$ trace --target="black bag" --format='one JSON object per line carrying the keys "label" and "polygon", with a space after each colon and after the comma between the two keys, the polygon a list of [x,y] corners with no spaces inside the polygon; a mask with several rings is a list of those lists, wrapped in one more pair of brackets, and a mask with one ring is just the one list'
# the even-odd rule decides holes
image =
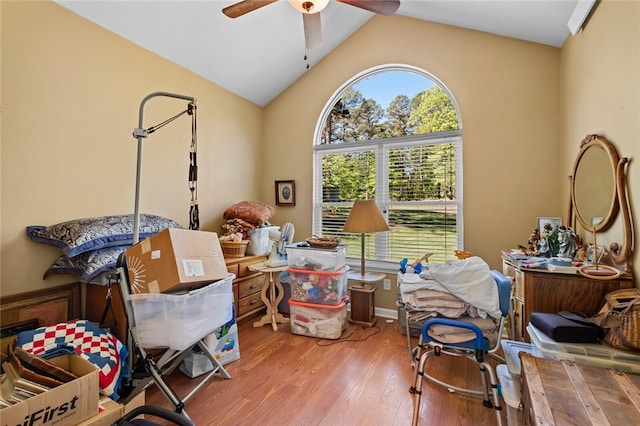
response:
{"label": "black bag", "polygon": [[577,315],[568,312],[556,313],[550,313],[532,312],[530,321],[533,326],[557,342],[576,343],[597,343],[603,336],[603,332],[600,327]]}

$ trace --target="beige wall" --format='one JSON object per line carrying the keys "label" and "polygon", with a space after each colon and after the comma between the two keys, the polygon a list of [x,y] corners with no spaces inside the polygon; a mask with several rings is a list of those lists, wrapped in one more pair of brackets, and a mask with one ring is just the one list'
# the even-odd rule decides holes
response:
{"label": "beige wall", "polygon": [[[483,257],[492,267],[501,269],[500,251],[525,244],[538,216],[557,216],[562,214],[560,197],[564,197],[567,191],[566,182],[560,178],[557,148],[561,141],[560,80],[560,49],[397,16],[386,18],[376,16],[275,100],[265,107],[265,144],[271,148],[266,153],[266,176],[262,189],[266,195],[272,192],[273,179],[296,179],[297,207],[278,210],[278,221],[292,221],[300,238],[311,235],[312,144],[317,119],[332,94],[346,81],[364,70],[387,63],[407,64],[423,69],[440,79],[449,89],[459,105],[463,125],[465,248]],[[395,307],[395,292],[377,292],[376,303],[390,309]]]}
{"label": "beige wall", "polygon": [[[640,157],[640,1],[603,0],[598,6],[582,32],[568,39],[562,49],[561,59],[563,102],[563,124],[562,144],[564,160],[561,166],[565,175],[571,174],[580,142],[587,134],[601,134],[615,145],[620,155],[631,159],[628,168],[628,197],[632,205],[637,206],[640,199],[640,165],[637,161]],[[613,241],[620,242],[621,226],[619,220],[610,232],[598,236],[598,243],[607,244]],[[635,276],[638,277],[638,252],[634,253]],[[632,207],[633,221],[638,222],[638,209]],[[592,237],[588,236],[586,241],[593,241]]]}
{"label": "beige wall", "polygon": [[[364,70],[387,63],[403,63],[424,69],[444,82],[460,106],[464,135],[465,247],[499,268],[499,251],[525,243],[539,216],[566,216],[567,181],[580,140],[588,133],[602,133],[615,143],[623,156],[638,158],[640,130],[639,45],[640,3],[604,0],[584,30],[559,49],[401,17],[375,17],[264,109],[260,108],[120,38],[54,4],[0,1],[2,47],[1,208],[1,293],[6,295],[73,281],[69,275],[42,280],[42,275],[59,251],[28,241],[23,230],[30,224],[49,224],[80,217],[126,213],[133,211],[136,145],[130,133],[137,125],[140,100],[151,92],[166,91],[198,97],[201,222],[204,229],[219,230],[222,210],[239,199],[260,199],[274,204],[274,180],[296,179],[297,206],[279,208],[273,223],[294,222],[298,240],[311,234],[312,144],[318,117],[329,98],[344,82]],[[144,147],[142,210],[173,217],[186,225],[187,200],[186,177],[189,124],[182,119],[151,136]],[[159,100],[148,104],[144,124],[156,124],[184,107],[183,101]],[[393,292],[378,292],[377,305],[394,309]],[[630,200],[639,200],[638,185],[630,185]],[[629,181],[638,182],[638,172],[632,160]]]}
{"label": "beige wall", "polygon": [[[140,102],[147,94],[162,91],[196,97],[198,106],[199,196],[202,229],[219,232],[224,209],[241,199],[259,199],[257,183],[262,175],[261,146],[263,113],[261,108],[135,45],[51,2],[15,2],[1,1],[2,32],[2,99],[1,230],[2,296],[74,281],[74,276],[61,275],[43,280],[42,275],[59,254],[59,250],[27,240],[25,229],[27,225],[48,225],[76,218],[133,213],[137,144],[131,133],[138,124]],[[188,226],[189,193],[187,184],[188,152],[190,141],[190,119],[185,116],[150,135],[144,143],[140,211],[168,216]],[[155,98],[147,103],[144,120],[145,127],[157,124],[186,108],[187,101],[165,98]]]}

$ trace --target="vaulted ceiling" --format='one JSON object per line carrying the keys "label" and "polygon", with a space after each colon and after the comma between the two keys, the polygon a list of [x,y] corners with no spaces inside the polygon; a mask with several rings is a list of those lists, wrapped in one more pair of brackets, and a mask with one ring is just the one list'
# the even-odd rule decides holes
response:
{"label": "vaulted ceiling", "polygon": [[[136,0],[115,1],[111,0],[54,0],[59,4],[111,31],[195,73],[260,106],[266,105],[306,72],[304,32],[301,14],[285,0],[278,1],[234,19],[224,16],[221,9],[237,2],[233,0]],[[562,46],[569,33],[567,22],[580,0],[401,0],[397,15],[456,26],[558,47]],[[372,17],[374,13],[332,0],[321,13],[323,43],[321,47],[310,52],[311,67],[329,53]]]}

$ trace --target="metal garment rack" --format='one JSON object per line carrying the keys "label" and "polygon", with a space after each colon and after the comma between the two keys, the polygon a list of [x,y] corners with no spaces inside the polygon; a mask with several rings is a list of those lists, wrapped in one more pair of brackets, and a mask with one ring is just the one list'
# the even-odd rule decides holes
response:
{"label": "metal garment rack", "polygon": [[[154,361],[152,357],[138,342],[136,338],[134,309],[130,299],[130,287],[126,265],[126,259],[123,252],[118,261],[117,273],[119,278],[122,299],[127,319],[127,347],[129,351],[129,357],[128,362],[133,372],[135,368],[134,361],[134,354],[138,354],[139,358],[138,362],[142,363],[148,375],[135,384],[131,393],[127,399],[131,399],[149,386],[155,383],[164,395],[175,408],[176,412],[188,417],[184,409],[184,403],[194,394],[211,378],[218,373],[225,379],[230,379],[231,377],[204,342],[205,335],[200,340],[184,350],[177,350],[167,349],[158,361]],[[162,377],[173,372],[196,344],[200,347],[204,353],[211,361],[214,367],[211,371],[192,388],[188,394],[181,399],[166,382]],[[144,128],[144,110],[147,102],[153,98],[161,96],[185,100],[189,101],[189,110],[195,107],[196,98],[165,92],[155,92],[146,96],[140,104],[138,128],[134,129],[133,135],[137,140],[137,161],[133,239],[133,244],[139,243],[139,221],[140,213],[139,209],[142,161],[142,152],[143,140],[152,132]]]}

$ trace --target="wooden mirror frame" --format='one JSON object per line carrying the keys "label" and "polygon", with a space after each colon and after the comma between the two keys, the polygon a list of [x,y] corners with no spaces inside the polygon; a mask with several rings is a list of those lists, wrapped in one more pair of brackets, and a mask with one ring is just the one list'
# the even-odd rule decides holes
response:
{"label": "wooden mirror frame", "polygon": [[[603,271],[598,271],[598,259],[595,266],[596,273],[591,273],[594,269],[594,265],[587,265],[579,270],[581,274],[594,279],[613,279],[618,277],[623,273],[632,271],[632,259],[633,231],[627,195],[626,165],[630,162],[627,157],[620,158],[616,149],[608,140],[601,136],[594,134],[586,137],[582,140],[570,180],[570,201],[569,222],[575,230],[576,221],[586,230],[594,235],[594,245],[596,244],[595,233],[604,231],[611,227],[620,214],[622,222],[623,236],[622,247],[617,243],[611,243],[607,259],[603,259],[604,266],[600,266]],[[608,212],[601,222],[595,225],[588,221],[583,212],[579,211],[576,201],[576,191],[575,178],[580,166],[581,161],[588,149],[601,148],[607,155],[611,166],[612,176],[614,183],[614,192]]]}

